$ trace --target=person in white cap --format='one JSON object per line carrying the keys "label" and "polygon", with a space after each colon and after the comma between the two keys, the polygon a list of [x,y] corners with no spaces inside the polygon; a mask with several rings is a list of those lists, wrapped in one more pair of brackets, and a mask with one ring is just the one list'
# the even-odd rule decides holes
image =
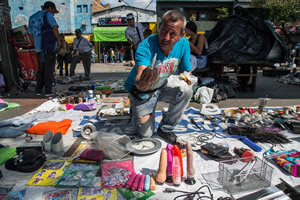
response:
{"label": "person in white cap", "polygon": [[144,39],[144,28],[142,24],[134,21],[134,16],[132,13],[128,13],[130,14],[127,14],[126,19],[128,23],[128,26],[125,31],[125,36],[127,39],[129,44],[132,45],[133,45],[134,54],[135,56],[135,52],[140,42],[142,42]]}

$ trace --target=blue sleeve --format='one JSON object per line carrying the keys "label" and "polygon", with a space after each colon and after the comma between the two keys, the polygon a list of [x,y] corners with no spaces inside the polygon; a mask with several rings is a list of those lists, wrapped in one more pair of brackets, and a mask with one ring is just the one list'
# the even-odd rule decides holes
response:
{"label": "blue sleeve", "polygon": [[186,38],[182,38],[183,42],[182,40],[182,51],[183,57],[182,55],[182,60],[179,66],[180,72],[189,71],[192,69],[190,61],[190,48],[188,40]]}
{"label": "blue sleeve", "polygon": [[58,25],[52,13],[48,12],[47,14],[47,18],[48,22],[49,23],[51,27],[58,26]]}
{"label": "blue sleeve", "polygon": [[33,34],[32,31],[32,29],[30,25],[27,27],[27,33],[32,34]]}
{"label": "blue sleeve", "polygon": [[[151,47],[149,39],[148,38],[144,40],[143,40],[138,47],[138,48],[135,55],[135,66],[146,65],[144,66],[149,66],[151,63],[152,54],[151,51]],[[152,51],[153,53],[153,50]]]}
{"label": "blue sleeve", "polygon": [[33,34],[32,29],[30,22],[31,21],[31,17],[30,17],[28,22],[27,33],[32,34]]}

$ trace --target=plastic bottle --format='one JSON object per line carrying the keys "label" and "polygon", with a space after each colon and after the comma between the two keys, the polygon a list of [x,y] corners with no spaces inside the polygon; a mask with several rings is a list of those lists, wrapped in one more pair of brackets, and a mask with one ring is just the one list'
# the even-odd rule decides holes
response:
{"label": "plastic bottle", "polygon": [[180,160],[178,156],[174,156],[174,165],[173,178],[173,182],[174,186],[178,187],[181,183],[181,169]]}
{"label": "plastic bottle", "polygon": [[150,175],[146,175],[145,177],[144,190],[146,191],[150,189]]}
{"label": "plastic bottle", "polygon": [[172,183],[173,169],[173,159],[172,146],[173,145],[169,144],[167,146],[167,182]]}
{"label": "plastic bottle", "polygon": [[[173,145],[172,149],[173,155],[178,157],[179,159],[180,166],[181,170],[181,177],[183,177],[183,168],[182,157],[181,152],[178,146],[177,145]],[[173,161],[174,163],[174,158]],[[175,164],[174,165],[175,167]],[[174,174],[174,171],[173,172]]]}
{"label": "plastic bottle", "polygon": [[161,151],[160,161],[159,166],[159,170],[156,177],[156,180],[159,185],[161,185],[166,181],[166,177],[167,161],[167,151],[164,147]]}

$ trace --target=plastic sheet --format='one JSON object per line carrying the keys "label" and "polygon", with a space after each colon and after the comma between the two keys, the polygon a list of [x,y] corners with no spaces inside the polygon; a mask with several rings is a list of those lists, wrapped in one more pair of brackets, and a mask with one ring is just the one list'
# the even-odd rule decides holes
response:
{"label": "plastic sheet", "polygon": [[121,135],[114,133],[103,132],[97,131],[98,132],[94,132],[92,138],[93,140],[96,144],[98,148],[104,152],[106,158],[113,160],[116,160],[121,159],[130,153],[131,152],[128,152],[126,148],[126,144],[132,140],[129,137],[125,135]]}
{"label": "plastic sheet", "polygon": [[[221,60],[231,63],[237,63],[237,64],[248,61],[266,61],[275,62],[282,61],[285,57],[286,51],[285,43],[279,34],[275,32],[273,27],[270,22],[249,14],[246,10],[241,7],[237,7],[235,10],[236,14],[219,21],[216,25],[210,32],[207,38],[209,48],[208,49],[208,60],[214,59]],[[275,49],[271,52],[272,48],[276,48],[276,52]],[[273,54],[269,55],[269,53]]]}

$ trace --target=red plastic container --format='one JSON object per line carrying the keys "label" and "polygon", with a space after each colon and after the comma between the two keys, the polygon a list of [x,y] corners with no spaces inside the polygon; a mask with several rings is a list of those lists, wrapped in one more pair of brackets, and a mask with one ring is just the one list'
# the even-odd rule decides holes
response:
{"label": "red plastic container", "polygon": [[25,80],[36,80],[36,76],[38,69],[38,65],[36,56],[36,52],[33,50],[18,50],[17,53],[22,74],[22,78]]}

